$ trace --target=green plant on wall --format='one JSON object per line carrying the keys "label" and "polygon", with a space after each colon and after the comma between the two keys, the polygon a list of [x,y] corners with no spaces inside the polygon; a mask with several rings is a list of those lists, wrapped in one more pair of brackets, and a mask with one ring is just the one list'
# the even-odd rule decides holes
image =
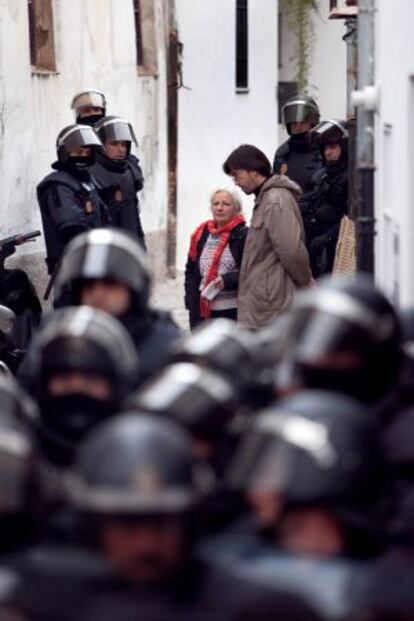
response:
{"label": "green plant on wall", "polygon": [[312,17],[312,13],[319,10],[319,0],[280,0],[280,6],[282,13],[286,18],[288,26],[294,37],[294,55],[293,59],[295,66],[295,79],[298,85],[300,91],[307,91],[309,72],[312,60],[313,47],[315,34]]}

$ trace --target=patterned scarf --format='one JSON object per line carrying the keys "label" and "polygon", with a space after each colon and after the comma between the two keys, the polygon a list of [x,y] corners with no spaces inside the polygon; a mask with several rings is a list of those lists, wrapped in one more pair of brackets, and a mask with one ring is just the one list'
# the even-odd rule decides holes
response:
{"label": "patterned scarf", "polygon": [[[220,239],[217,247],[214,253],[204,284],[207,285],[218,277],[218,268],[221,256],[228,242],[232,230],[240,224],[245,222],[244,216],[234,216],[231,220],[221,227],[217,227],[214,220],[209,220],[203,223],[196,229],[191,238],[189,256],[192,261],[197,261],[197,246],[206,226],[210,234],[215,236],[220,235]],[[205,319],[209,318],[211,314],[211,302],[200,295],[200,315]]]}

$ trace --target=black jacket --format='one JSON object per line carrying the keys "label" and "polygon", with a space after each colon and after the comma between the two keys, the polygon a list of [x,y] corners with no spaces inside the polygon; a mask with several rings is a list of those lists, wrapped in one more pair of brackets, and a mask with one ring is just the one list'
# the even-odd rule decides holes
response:
{"label": "black jacket", "polygon": [[138,376],[134,384],[134,388],[138,388],[141,384],[159,370],[166,364],[172,348],[175,343],[182,335],[181,331],[173,319],[169,312],[161,311],[153,309],[148,309],[148,311],[144,316],[137,313],[128,313],[118,318],[129,333],[135,345],[139,359],[139,365]]}
{"label": "black jacket", "polygon": [[95,164],[91,167],[90,171],[98,190],[99,196],[108,208],[111,215],[112,225],[128,231],[145,247],[144,235],[140,218],[140,209],[137,194],[143,187],[143,175],[137,158],[131,154],[124,160],[120,161],[112,160],[103,153],[98,152]]}
{"label": "black jacket", "polygon": [[311,145],[306,139],[292,136],[278,148],[274,156],[273,169],[273,174],[284,174],[297,183],[304,192],[306,190],[315,172],[322,167],[322,161],[319,148]]}
{"label": "black jacket", "polygon": [[315,619],[299,613],[304,611],[295,604],[295,615],[288,614],[292,607],[292,598],[277,594],[253,580],[240,578],[232,568],[223,568],[191,558],[181,567],[177,567],[173,576],[162,584],[146,585],[133,584],[115,573],[109,564],[98,554],[70,546],[37,546],[24,553],[6,558],[0,570],[12,585],[4,587],[0,599],[0,619],[32,619],[36,621],[128,621],[252,621],[269,621],[299,619]]}
{"label": "black jacket", "polygon": [[307,246],[311,261],[314,278],[332,271],[341,218],[347,213],[348,191],[348,182],[347,161],[345,160],[325,166],[314,174],[309,190],[302,198],[302,213],[305,229]]}
{"label": "black jacket", "polygon": [[[199,264],[199,260],[209,235],[208,229],[206,224],[197,246],[197,258],[193,262],[188,256],[185,272],[184,289],[185,287],[185,306],[190,315],[190,325],[194,325],[201,321],[200,312],[200,293],[199,288],[201,281],[201,276]],[[238,268],[240,268],[248,228],[243,222],[232,230],[229,237],[229,248],[232,255]],[[223,274],[222,277],[224,282],[225,290],[237,291],[238,287],[239,273],[239,269]]]}
{"label": "black jacket", "polygon": [[67,243],[79,233],[95,228],[108,225],[110,221],[107,209],[100,199],[95,186],[88,172],[77,173],[61,162],[56,162],[51,166],[57,171],[48,175],[37,187],[37,196],[41,214],[47,253],[46,261],[49,274],[53,273],[54,267],[59,260]]}

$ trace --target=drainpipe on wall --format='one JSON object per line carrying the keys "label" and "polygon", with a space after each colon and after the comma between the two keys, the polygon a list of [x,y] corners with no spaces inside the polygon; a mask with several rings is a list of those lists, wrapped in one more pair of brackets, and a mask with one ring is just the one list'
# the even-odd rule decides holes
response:
{"label": "drainpipe on wall", "polygon": [[374,275],[374,244],[375,228],[374,205],[374,149],[375,111],[378,105],[378,90],[375,84],[375,51],[374,47],[375,39],[374,29],[375,25],[375,0],[359,0],[358,5],[358,90],[352,94],[352,102],[358,108],[357,121],[357,165],[358,201],[356,219],[356,238],[357,269]]}
{"label": "drainpipe on wall", "polygon": [[334,20],[343,19],[346,31],[342,38],[346,45],[346,91],[347,95],[346,102],[346,117],[349,137],[348,142],[348,185],[349,189],[348,204],[348,213],[351,218],[355,219],[357,211],[357,202],[358,196],[356,186],[356,124],[355,111],[352,101],[352,93],[357,89],[357,77],[358,55],[357,43],[358,21],[358,10],[356,0],[346,0],[345,5],[339,6],[337,0],[330,0],[330,12],[329,19]]}
{"label": "drainpipe on wall", "polygon": [[170,13],[168,39],[167,70],[167,111],[168,155],[168,203],[167,226],[167,273],[169,277],[175,278],[176,274],[177,201],[177,154],[178,132],[178,90],[179,60],[179,46],[178,33],[175,24],[173,23],[174,15],[174,3],[170,2]]}
{"label": "drainpipe on wall", "polygon": [[350,17],[345,20],[346,33],[343,38],[346,44],[347,70],[347,121],[349,138],[348,141],[348,177],[349,197],[348,212],[351,218],[355,219],[357,213],[358,195],[357,191],[356,158],[356,122],[355,111],[351,97],[357,86],[357,77],[358,55],[357,45],[358,19],[355,17]]}

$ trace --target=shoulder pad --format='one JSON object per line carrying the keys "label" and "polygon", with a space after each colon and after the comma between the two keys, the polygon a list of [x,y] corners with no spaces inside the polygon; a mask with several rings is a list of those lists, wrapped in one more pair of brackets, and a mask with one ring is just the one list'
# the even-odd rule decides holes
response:
{"label": "shoulder pad", "polygon": [[54,184],[63,185],[77,191],[82,187],[82,183],[71,175],[64,171],[57,171],[48,175],[46,178],[41,181],[37,187],[37,192],[40,193],[42,192],[50,186]]}
{"label": "shoulder pad", "polygon": [[280,145],[276,152],[275,157],[279,158],[288,155],[290,152],[289,141],[287,141]]}

